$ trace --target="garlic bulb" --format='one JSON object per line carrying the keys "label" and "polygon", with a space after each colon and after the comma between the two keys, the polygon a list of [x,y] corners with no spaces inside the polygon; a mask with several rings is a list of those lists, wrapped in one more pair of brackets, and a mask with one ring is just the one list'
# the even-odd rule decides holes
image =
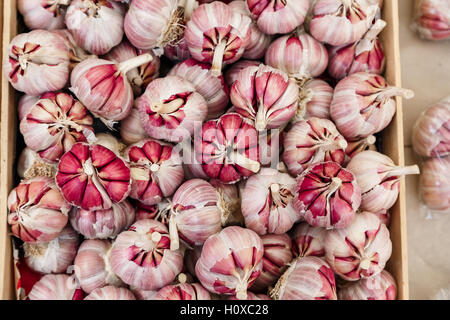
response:
{"label": "garlic bulb", "polygon": [[433,210],[444,211],[450,209],[450,178],[448,173],[450,169],[450,156],[443,158],[432,158],[427,160],[423,165],[422,173],[420,177],[422,199],[429,208]]}
{"label": "garlic bulb", "polygon": [[79,289],[77,284],[75,278],[66,274],[50,274],[44,276],[37,282],[34,285],[28,296],[29,300],[82,300],[85,294]]}
{"label": "garlic bulb", "polygon": [[326,228],[314,227],[310,226],[307,222],[302,222],[294,227],[290,233],[293,244],[293,248],[294,256],[299,257],[315,256],[321,258],[325,256],[324,240],[326,233]]}
{"label": "garlic bulb", "polygon": [[20,99],[19,99],[17,111],[18,111],[18,116],[19,120],[22,120],[37,101],[39,101],[39,97],[38,96],[34,96],[23,94],[25,95],[22,95]]}
{"label": "garlic bulb", "polygon": [[120,135],[123,141],[127,144],[131,144],[136,143],[148,137],[148,135],[144,129],[142,125],[137,104],[137,99],[135,102],[128,116],[120,122]]}
{"label": "garlic bulb", "polygon": [[69,30],[65,29],[60,29],[58,30],[53,30],[53,34],[54,33],[62,37],[64,41],[69,52],[69,57],[70,63],[69,68],[71,72],[77,64],[86,59],[91,58],[97,58],[97,55],[90,54],[80,47]]}
{"label": "garlic bulb", "polygon": [[189,284],[185,283],[181,283],[176,285],[169,285],[164,287],[159,290],[154,299],[155,300],[211,300],[210,294],[201,284],[195,283]]}
{"label": "garlic bulb", "polygon": [[263,63],[259,62],[261,61],[247,60],[242,59],[233,64],[226,70],[224,78],[230,88],[237,78],[240,71],[250,66],[256,66],[256,67]]}
{"label": "garlic bulb", "polygon": [[136,300],[136,298],[133,293],[129,290],[125,288],[119,288],[112,286],[104,286],[106,287],[98,288],[93,291],[87,296],[86,296],[84,300]]}
{"label": "garlic bulb", "polygon": [[183,61],[191,58],[191,55],[188,47],[185,40],[184,35],[183,38],[176,43],[177,44],[171,45],[169,44],[164,47],[164,55],[168,58],[173,61]]}
{"label": "garlic bulb", "polygon": [[346,159],[345,163],[349,164],[348,163],[353,157],[362,152],[368,150],[377,151],[375,144],[376,142],[376,137],[373,135],[371,135],[367,137],[359,140],[353,141],[349,141],[347,147],[345,151],[346,155]]}
{"label": "garlic bulb", "polygon": [[114,152],[119,155],[122,155],[126,147],[127,146],[122,143],[114,136],[109,133],[99,133],[95,135],[95,139],[96,137],[95,144],[100,145]]}
{"label": "garlic bulb", "polygon": [[415,0],[415,12],[414,16],[415,22],[414,27],[422,38],[430,40],[444,40],[450,38],[450,3],[445,0]]}
{"label": "garlic bulb", "polygon": [[42,160],[37,153],[30,149],[29,147],[24,148],[19,157],[17,165],[17,173],[20,178],[30,179],[39,176],[48,177],[53,178],[56,173],[56,165],[47,163]]}
{"label": "garlic bulb", "polygon": [[350,284],[338,290],[338,296],[339,300],[396,300],[397,294],[397,287],[394,279],[391,274],[384,270],[379,274],[369,278],[362,279],[356,282]]}
{"label": "garlic bulb", "polygon": [[209,182],[216,190],[218,197],[218,201],[217,205],[221,212],[221,222],[223,227],[234,225],[244,225],[244,218],[241,211],[241,199],[238,186],[234,184],[228,184],[222,183],[220,180],[212,179]]}
{"label": "garlic bulb", "polygon": [[325,81],[318,79],[311,79],[302,85],[299,91],[299,101],[296,113],[291,122],[295,123],[296,122],[314,117],[322,119],[330,119],[330,108],[334,93],[334,89]]}
{"label": "garlic bulb", "polygon": [[67,6],[70,5],[71,0],[43,0],[39,1],[21,0],[17,1],[18,10],[23,16],[25,25],[30,29],[41,29],[52,30],[62,28],[64,27],[64,19]]}

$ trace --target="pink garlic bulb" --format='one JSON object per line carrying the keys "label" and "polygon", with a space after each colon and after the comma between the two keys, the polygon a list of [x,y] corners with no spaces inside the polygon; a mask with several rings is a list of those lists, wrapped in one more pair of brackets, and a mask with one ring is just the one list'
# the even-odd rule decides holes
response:
{"label": "pink garlic bulb", "polygon": [[413,130],[412,139],[414,151],[421,156],[430,157],[442,157],[450,155],[450,96],[440,102],[430,107],[423,112],[416,121]]}
{"label": "pink garlic bulb", "polygon": [[339,80],[349,75],[360,72],[366,72],[374,74],[382,74],[384,71],[386,60],[381,43],[378,38],[378,34],[382,31],[387,24],[384,20],[379,19],[364,36],[363,38],[352,44],[344,46],[332,47],[329,48],[329,55],[330,59],[328,67],[328,73],[334,78]]}
{"label": "pink garlic bulb", "polygon": [[258,292],[264,291],[275,283],[287,268],[293,257],[292,250],[292,244],[291,240],[287,234],[268,234],[260,237],[264,245],[263,265],[263,270],[250,289],[253,291]]}
{"label": "pink garlic bulb", "polygon": [[139,201],[146,205],[155,205],[163,199],[172,195],[183,181],[184,177],[184,173],[180,156],[171,144],[166,143],[151,139],[145,139],[128,147],[125,153],[125,159],[130,165],[132,183],[131,188],[130,197]]}
{"label": "pink garlic bulb", "polygon": [[67,10],[65,21],[68,29],[72,34],[75,40],[81,47],[90,52],[97,55],[105,54],[121,42],[124,34],[123,26],[125,11],[123,5],[113,1],[107,0],[72,0],[70,5]]}
{"label": "pink garlic bulb", "polygon": [[201,134],[201,139],[195,139],[194,144],[196,159],[200,162],[205,173],[211,178],[218,179],[224,183],[231,184],[235,183],[256,173],[260,170],[258,143],[258,134],[254,126],[246,119],[236,113],[226,113],[218,119],[209,121],[203,124]]}
{"label": "pink garlic bulb", "polygon": [[131,186],[131,177],[129,165],[114,152],[100,145],[89,145],[85,143],[75,143],[69,151],[62,156],[58,165],[58,171],[55,178],[64,198],[70,203],[85,210],[93,210],[110,209],[113,203],[119,203],[126,199],[130,192]]}
{"label": "pink garlic bulb", "polygon": [[360,153],[351,159],[347,167],[347,169],[353,173],[361,190],[361,210],[365,210],[371,212],[378,212],[390,209],[395,203],[398,197],[400,186],[400,181],[404,175],[420,174],[419,166],[415,165],[406,167],[396,166],[392,160],[387,156],[375,151],[368,150]]}
{"label": "pink garlic bulb", "polygon": [[[247,291],[247,296],[246,300],[272,300],[270,297],[264,294],[255,294],[249,291]],[[226,300],[240,300],[235,296],[231,296],[231,297]]]}
{"label": "pink garlic bulb", "polygon": [[193,59],[189,59],[175,65],[167,75],[178,76],[188,81],[193,85],[195,89],[206,101],[208,110],[206,120],[217,118],[224,113],[229,101],[229,89],[222,75],[216,76],[210,71],[211,65],[204,63],[200,63]]}
{"label": "pink garlic bulb", "polygon": [[84,294],[81,289],[79,289],[77,284],[75,278],[66,274],[49,274],[44,276],[37,282],[34,285],[28,296],[29,300],[83,300]]}
{"label": "pink garlic bulb", "polygon": [[284,137],[283,145],[284,149],[282,157],[284,162],[292,175],[297,176],[310,166],[314,164],[326,161],[333,161],[342,164],[345,158],[345,153],[344,151],[347,147],[347,143],[343,136],[337,130],[333,122],[329,120],[312,117],[306,120],[302,120],[294,124]]}
{"label": "pink garlic bulb", "polygon": [[102,133],[98,133],[95,135],[96,141],[95,139],[95,144],[100,145],[114,152],[119,155],[122,155],[124,150],[127,147],[123,143],[119,141],[116,137],[109,133],[103,132]]}
{"label": "pink garlic bulb", "polygon": [[389,231],[385,225],[381,223],[377,216],[368,212],[362,212],[356,216],[352,224],[343,229],[337,229],[328,231],[325,237],[325,257],[335,273],[339,275],[342,279],[349,281],[355,281],[364,278],[368,278],[378,275],[384,268],[386,263],[391,256],[392,248],[392,244]]}
{"label": "pink garlic bulb", "polygon": [[423,165],[422,173],[420,177],[422,199],[429,208],[433,210],[444,211],[450,209],[450,178],[448,173],[450,172],[450,156],[443,158],[432,158],[425,161]]}
{"label": "pink garlic bulb", "polygon": [[352,141],[348,142],[348,145],[345,151],[346,153],[346,162],[348,163],[353,157],[362,152],[368,150],[377,151],[375,144],[376,142],[376,137],[373,135],[371,135],[367,137],[356,141]]}
{"label": "pink garlic bulb", "polygon": [[325,256],[324,240],[326,233],[326,229],[324,228],[310,226],[307,222],[303,222],[296,225],[291,232],[292,246],[293,252],[295,257],[300,257],[315,256],[321,258]]}
{"label": "pink garlic bulb", "polygon": [[361,139],[381,131],[389,125],[393,118],[396,112],[396,105],[395,96],[401,96],[407,99],[414,97],[414,92],[410,90],[389,86],[384,78],[379,75],[361,72],[353,74],[341,80],[335,88],[334,95],[330,109],[331,116],[341,134],[349,140]]}
{"label": "pink garlic bulb", "polygon": [[273,290],[270,291],[270,296],[275,300],[337,300],[335,278],[332,270],[328,264],[323,260],[317,257],[304,257],[295,259],[290,265],[290,267],[286,270],[278,281]]}
{"label": "pink garlic bulb", "polygon": [[294,0],[278,1],[274,0],[270,1],[264,0],[246,0],[247,7],[251,14],[251,17],[256,20],[258,28],[263,32],[267,34],[286,34],[292,32],[297,27],[303,24],[304,21],[310,7],[310,0]]}
{"label": "pink garlic bulb", "polygon": [[194,148],[192,144],[183,147],[183,166],[185,174],[185,179],[190,179],[199,178],[205,180],[210,180],[209,176],[205,172],[202,167],[202,163],[197,160]]}
{"label": "pink garlic bulb", "polygon": [[150,54],[152,56],[152,60],[145,64],[143,64],[129,71],[127,74],[128,79],[133,89],[134,95],[137,96],[141,95],[150,82],[159,77],[160,59],[154,54],[152,50],[145,50],[137,49],[131,45],[129,41],[125,39],[117,46],[112,49],[109,53],[104,56],[104,59],[120,63],[146,53]]}
{"label": "pink garlic bulb", "polygon": [[256,66],[256,67],[262,64],[260,61],[250,60],[246,60],[242,59],[231,65],[225,73],[224,78],[230,88],[237,78],[241,70],[242,70],[250,66]]}
{"label": "pink garlic bulb", "polygon": [[260,162],[262,166],[269,166],[275,168],[274,165],[280,171],[280,160],[282,148],[283,139],[285,134],[284,127],[279,129],[275,129],[259,132],[259,150]]}
{"label": "pink garlic bulb", "polygon": [[72,263],[77,253],[79,242],[78,234],[69,226],[66,226],[58,236],[58,237],[46,243],[24,243],[23,247],[24,251],[25,262],[31,269],[45,274],[52,273],[65,273],[67,269]]}
{"label": "pink garlic bulb", "polygon": [[71,90],[76,96],[95,116],[100,118],[112,127],[114,121],[122,120],[128,116],[133,105],[134,99],[132,88],[126,75],[130,71],[144,64],[151,62],[153,58],[151,54],[147,53],[119,63],[112,62],[107,60],[90,58],[85,60],[77,65],[72,72],[71,77]]}
{"label": "pink garlic bulb", "polygon": [[19,120],[22,120],[37,101],[39,101],[39,97],[38,96],[34,96],[23,94],[19,100],[17,109],[18,113],[18,116]]}
{"label": "pink garlic bulb", "polygon": [[304,119],[308,119],[314,117],[324,119],[330,119],[330,108],[334,93],[334,89],[325,81],[318,79],[311,79],[301,86],[299,93],[299,104],[295,115],[292,120],[294,123]]}
{"label": "pink garlic bulb", "polygon": [[146,205],[137,200],[134,200],[130,199],[131,202],[135,208],[135,222],[140,220],[149,219],[154,219],[158,217],[159,217],[163,210],[167,209],[170,205],[170,201],[167,199],[165,199],[157,204],[153,205]]}
{"label": "pink garlic bulb", "polygon": [[300,219],[300,215],[295,209],[293,205],[294,189],[296,182],[288,173],[279,173],[276,169],[268,168],[262,168],[259,173],[255,174],[247,180],[241,193],[242,203],[241,207],[245,222],[246,227],[254,231],[260,235],[271,234],[282,234],[290,230],[294,224]]}
{"label": "pink garlic bulb", "polygon": [[114,203],[110,209],[102,210],[96,210],[90,211],[75,207],[70,211],[70,220],[71,224],[75,230],[83,235],[87,239],[106,239],[108,238],[113,239],[123,230],[128,228],[135,221],[135,210],[131,204],[125,200],[119,203]]}
{"label": "pink garlic bulb", "polygon": [[369,278],[362,279],[356,282],[350,284],[342,288],[338,292],[338,296],[339,300],[396,300],[397,294],[397,288],[395,280],[390,273],[384,270],[379,274]]}
{"label": "pink garlic bulb", "polygon": [[295,33],[278,38],[273,42],[268,49],[265,57],[265,61],[267,65],[277,68],[287,73],[290,77],[295,79],[300,82],[320,75],[326,70],[328,63],[328,54],[324,45],[305,32],[303,29],[298,29]]}
{"label": "pink garlic bulb", "polygon": [[244,117],[254,121],[255,127],[259,132],[268,129],[276,129],[281,127],[288,123],[295,114],[298,104],[298,87],[294,80],[288,78],[287,74],[282,71],[263,65],[256,67],[247,67],[240,72],[236,80],[231,87],[230,98],[234,106],[236,111]]}
{"label": "pink garlic bulb", "polygon": [[110,240],[86,240],[81,244],[74,262],[74,270],[77,278],[83,291],[90,293],[96,289],[109,285],[119,286],[123,286],[123,283],[120,278],[111,271],[111,266],[109,260],[112,248]]}
{"label": "pink garlic bulb", "polygon": [[196,91],[194,85],[188,81],[178,76],[169,76],[157,79],[150,83],[143,95],[137,101],[142,125],[150,137],[157,139],[161,139],[173,142],[179,142],[189,137],[193,134],[196,122],[202,122],[207,115],[207,103],[200,93]]}
{"label": "pink garlic bulb", "polygon": [[236,226],[232,226],[224,229],[219,233],[213,235],[207,239],[203,246],[202,252],[195,269],[197,277],[205,288],[209,291],[213,293],[228,295],[235,295],[240,300],[245,300],[247,297],[247,290],[253,283],[260,274],[262,270],[263,244],[261,238],[253,231]]}
{"label": "pink garlic bulb", "polygon": [[22,16],[23,16],[25,25],[30,29],[41,29],[52,30],[62,28],[64,27],[64,21],[66,9],[70,4],[71,0],[43,0],[39,1],[19,0],[17,3],[18,9]]}
{"label": "pink garlic bulb", "polygon": [[154,299],[155,300],[211,300],[210,294],[201,284],[197,283],[187,284],[189,283],[182,283],[175,285],[169,285],[164,287],[159,290]]}
{"label": "pink garlic bulb", "polygon": [[391,222],[391,214],[389,210],[384,210],[377,212],[372,214],[374,214],[380,219],[381,223],[386,224],[384,225],[389,226]]}
{"label": "pink garlic bulb", "polygon": [[57,162],[65,152],[69,151],[72,146],[78,142],[85,142],[92,137],[94,133],[92,128],[93,120],[84,105],[68,94],[63,92],[57,93],[49,92],[42,95],[39,99],[30,109],[24,118],[20,121],[20,131],[24,137],[25,143],[30,149],[36,152],[45,161],[52,163]]}
{"label": "pink garlic bulb", "polygon": [[350,170],[343,169],[338,163],[332,162],[326,162],[313,165],[297,177],[297,183],[294,190],[293,206],[297,212],[302,213],[303,218],[312,226],[330,229],[339,229],[344,228],[351,224],[361,203],[361,192],[355,177]]}
{"label": "pink garlic bulb", "polygon": [[309,28],[311,35],[319,41],[335,46],[339,46],[357,42],[368,31],[376,14],[379,9],[378,4],[372,3],[368,3],[364,0],[317,0],[313,7],[312,14],[312,18],[309,24]]}
{"label": "pink garlic bulb", "polygon": [[234,11],[232,8],[221,2],[217,1],[200,5],[193,13],[190,20],[187,23],[185,31],[185,40],[188,47],[193,58],[201,62],[212,64],[211,71],[213,75],[220,75],[222,70],[223,65],[233,63],[241,58],[249,42],[249,29],[251,22],[250,18]]}
{"label": "pink garlic bulb", "polygon": [[114,286],[104,286],[106,287],[98,288],[93,291],[87,296],[86,296],[84,300],[115,300],[113,301],[120,300],[136,300],[136,298],[133,293],[129,290],[125,288],[118,288]]}
{"label": "pink garlic bulb", "polygon": [[430,40],[444,40],[450,38],[450,3],[446,0],[417,0],[415,3],[415,23],[414,27],[419,33],[422,38]]}
{"label": "pink garlic bulb", "polygon": [[141,122],[139,111],[137,105],[137,99],[134,105],[131,110],[130,114],[124,119],[120,123],[120,135],[122,140],[127,144],[131,144],[136,143],[148,137],[148,135],[144,129]]}
{"label": "pink garlic bulb", "polygon": [[223,227],[234,225],[244,225],[244,218],[241,211],[241,199],[238,186],[235,184],[228,184],[222,183],[220,180],[212,179],[209,182],[216,190],[218,197],[218,201],[217,205],[221,212],[221,223]]}
{"label": "pink garlic bulb", "polygon": [[56,91],[61,89],[66,85],[69,75],[69,53],[63,39],[59,36],[49,31],[41,30],[35,30],[28,33],[22,33],[13,38],[9,45],[3,61],[3,73],[13,87],[17,90],[33,96],[37,96],[48,91]]}
{"label": "pink garlic bulb", "polygon": [[10,192],[7,200],[8,208],[8,223],[11,227],[12,234],[25,242],[37,243],[48,242],[58,237],[66,225],[68,220],[68,213],[71,207],[64,199],[54,182],[53,178],[43,177],[38,177],[28,180],[24,180]]}
{"label": "pink garlic bulb", "polygon": [[164,47],[164,56],[173,61],[183,61],[191,58],[191,55],[189,49],[187,45],[184,36],[179,42],[173,45],[168,45]]}
{"label": "pink garlic bulb", "polygon": [[19,157],[17,164],[17,172],[20,178],[30,179],[39,176],[44,177],[48,177],[53,178],[56,173],[56,164],[50,164],[43,161],[36,152],[35,152],[28,147],[24,148]]}
{"label": "pink garlic bulb", "polygon": [[149,290],[153,290],[161,288],[171,283],[181,271],[183,262],[183,256],[179,250],[170,250],[170,243],[169,232],[164,224],[154,220],[141,220],[134,223],[128,230],[119,234],[114,242],[110,258],[111,270],[126,283],[140,289]]}

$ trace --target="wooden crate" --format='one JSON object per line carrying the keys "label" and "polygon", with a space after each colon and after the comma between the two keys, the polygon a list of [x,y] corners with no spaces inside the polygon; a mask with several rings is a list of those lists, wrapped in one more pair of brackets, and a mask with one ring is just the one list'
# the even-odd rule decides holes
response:
{"label": "wooden crate", "polygon": [[[8,83],[6,79],[2,76],[1,89],[1,118],[0,145],[1,149],[0,156],[0,216],[0,299],[15,299],[15,293],[14,287],[15,281],[12,260],[12,248],[9,228],[7,224],[7,196],[13,187],[14,171],[14,162],[16,158],[16,152],[21,150],[15,150],[16,143],[17,125],[16,107],[18,95]],[[391,236],[393,244],[393,252],[387,268],[394,276],[397,281],[398,289],[398,298],[405,300],[409,299],[406,220],[405,199],[405,182],[403,178],[400,185],[400,193],[398,201],[392,210]],[[388,24],[382,34],[382,38],[387,58],[386,78],[389,84],[400,87],[401,83],[399,40],[398,0],[384,0],[383,18]],[[402,103],[401,99],[397,97],[397,114],[390,126],[383,132],[383,152],[392,158],[397,165],[404,165],[404,156]],[[3,0],[3,53],[5,53],[9,43],[18,32],[16,0]]]}

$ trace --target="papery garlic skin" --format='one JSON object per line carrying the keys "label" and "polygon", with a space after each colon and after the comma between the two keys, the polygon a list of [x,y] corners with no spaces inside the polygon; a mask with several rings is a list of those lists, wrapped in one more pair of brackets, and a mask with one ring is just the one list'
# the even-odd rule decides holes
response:
{"label": "papery garlic skin", "polygon": [[262,168],[259,173],[255,174],[247,180],[241,193],[242,203],[241,208],[245,221],[246,227],[254,231],[260,235],[271,234],[282,234],[290,230],[294,224],[300,219],[300,213],[294,208],[293,203],[295,179],[285,173],[279,173],[276,169],[268,168]]}
{"label": "papery garlic skin", "polygon": [[247,0],[246,2],[248,10],[250,11],[251,15],[257,22],[258,28],[263,32],[267,34],[286,34],[291,32],[303,23],[310,7],[310,0],[296,0],[278,1],[274,0],[270,1],[252,0]]}
{"label": "papery garlic skin", "polygon": [[17,90],[33,96],[37,96],[48,91],[56,91],[61,89],[66,85],[69,75],[69,57],[68,50],[63,39],[59,36],[49,31],[43,30],[35,30],[28,33],[22,33],[13,38],[8,48],[3,61],[3,73],[13,87]]}
{"label": "papery garlic skin", "polygon": [[164,47],[164,55],[168,58],[173,61],[183,61],[191,58],[191,55],[189,49],[187,45],[184,36],[179,42],[173,45],[168,45]]}
{"label": "papery garlic skin", "polygon": [[313,6],[312,14],[312,18],[309,25],[309,29],[312,36],[318,40],[334,46],[346,45],[357,41],[365,34],[372,24],[372,22],[379,8],[377,4],[366,3],[364,0],[317,0]]}
{"label": "papery garlic skin", "polygon": [[39,176],[48,177],[53,178],[56,173],[56,165],[47,163],[42,160],[36,152],[27,147],[21,152],[17,164],[17,173],[20,178],[30,179]]}
{"label": "papery garlic skin", "polygon": [[384,268],[386,263],[390,257],[392,252],[392,244],[389,231],[385,225],[381,223],[377,216],[368,212],[364,212],[357,215],[351,225],[343,229],[337,229],[327,232],[325,239],[326,260],[330,265],[335,273],[345,280],[354,281],[365,278],[369,278],[378,275]]}
{"label": "papery garlic skin", "polygon": [[175,285],[169,285],[164,287],[160,289],[156,295],[154,300],[211,300],[210,294],[201,284],[197,283],[190,284],[186,283],[182,283]]}
{"label": "papery garlic skin", "polygon": [[383,76],[361,72],[353,74],[341,80],[335,88],[334,95],[330,109],[331,118],[335,122],[336,126],[343,136],[350,140],[362,139],[381,131],[389,125],[393,118],[396,112],[396,105],[395,96],[401,96],[407,99],[413,98],[414,94],[411,90],[403,89],[389,86]]}
{"label": "papery garlic skin", "polygon": [[126,199],[130,192],[131,188],[131,175],[129,165],[114,152],[100,145],[95,144],[91,145],[84,143],[75,143],[69,151],[62,156],[58,166],[58,171],[55,178],[58,186],[67,202],[72,204],[85,210],[91,210],[110,209],[113,203],[119,203]]}
{"label": "papery garlic skin", "polygon": [[295,259],[281,277],[278,281],[273,290],[270,291],[270,296],[275,300],[337,300],[335,278],[332,270],[328,264],[323,260],[317,257],[305,257]]}
{"label": "papery garlic skin", "polygon": [[200,93],[196,91],[194,85],[180,77],[176,76],[165,76],[167,77],[157,79],[150,83],[143,95],[137,101],[142,125],[150,137],[157,139],[161,139],[173,142],[179,142],[191,136],[194,132],[196,122],[202,122],[207,115],[207,103]]}
{"label": "papery garlic skin", "polygon": [[[256,294],[249,291],[247,291],[247,298],[244,300],[272,300],[270,297],[264,294]],[[226,300],[240,300],[235,296],[231,296],[231,297]]]}
{"label": "papery garlic skin", "polygon": [[120,123],[120,135],[123,141],[127,144],[132,144],[140,141],[148,137],[148,135],[144,129],[141,122],[139,111],[137,107],[137,101],[136,101],[129,115],[124,119]]}
{"label": "papery garlic skin", "polygon": [[248,67],[242,70],[233,84],[230,93],[230,98],[236,111],[244,117],[249,119],[255,123],[255,128],[259,131],[263,131],[267,129],[277,129],[283,126],[289,122],[296,112],[298,103],[297,99],[298,95],[298,87],[294,80],[288,78],[287,74],[281,71],[268,66],[261,65],[257,67]]}
{"label": "papery garlic skin", "polygon": [[420,36],[425,39],[432,40],[444,40],[450,38],[450,4],[445,0],[417,0],[415,3],[415,23],[412,27],[417,30]]}
{"label": "papery garlic skin", "polygon": [[234,184],[228,184],[222,183],[220,180],[212,179],[209,182],[216,190],[218,197],[218,201],[217,205],[221,212],[221,223],[223,227],[234,225],[244,225],[244,218],[241,211],[241,199],[238,186]]}
{"label": "papery garlic skin", "polygon": [[119,288],[112,286],[107,286],[100,288],[96,289],[93,291],[87,296],[86,296],[84,300],[136,300],[136,298],[133,293],[129,290],[125,288]]}
{"label": "papery garlic skin", "polygon": [[263,265],[263,270],[249,290],[257,292],[262,292],[275,283],[287,268],[293,257],[292,250],[292,244],[291,240],[287,234],[268,234],[260,237],[264,245]]}
{"label": "papery garlic skin", "polygon": [[38,244],[28,243],[24,243],[23,247],[24,251],[24,256],[26,264],[33,270],[46,274],[53,273],[55,274],[60,273],[65,273],[67,269],[72,263],[77,253],[79,242],[78,234],[69,226],[61,232],[57,238],[47,243]]}
{"label": "papery garlic skin", "polygon": [[135,220],[135,210],[131,204],[125,200],[121,202],[113,205],[110,209],[89,211],[74,207],[70,213],[70,221],[73,228],[83,235],[87,239],[113,239],[123,230],[128,228]]}
{"label": "papery garlic skin", "polygon": [[164,224],[154,220],[147,220],[136,221],[128,230],[119,234],[114,242],[110,258],[111,267],[113,272],[129,285],[145,290],[153,290],[161,288],[172,282],[181,271],[183,262],[183,256],[179,250],[170,250],[170,243],[169,232]]}
{"label": "papery garlic skin", "polygon": [[282,157],[284,162],[288,168],[291,175],[296,176],[301,173],[311,165],[326,161],[333,161],[342,164],[345,158],[345,150],[347,146],[346,140],[338,131],[333,122],[327,119],[321,119],[313,117],[306,120],[302,120],[294,124],[284,137],[283,142],[284,151]]}
{"label": "papery garlic skin", "polygon": [[28,296],[29,300],[83,300],[84,294],[78,286],[74,277],[66,274],[50,274],[42,277],[39,281],[35,283]]}
{"label": "papery garlic skin", "polygon": [[64,22],[66,7],[70,4],[70,0],[43,0],[39,1],[27,0],[19,0],[17,4],[19,12],[22,14],[26,26],[30,29],[41,29],[52,30],[62,28],[64,27]]}
{"label": "papery garlic skin", "polygon": [[450,156],[442,158],[431,158],[424,162],[420,179],[420,188],[423,201],[430,209],[440,211],[445,211],[450,209],[450,178],[448,173],[450,172]]}
{"label": "papery garlic skin", "polygon": [[353,157],[362,152],[368,150],[377,151],[377,149],[375,145],[376,141],[376,136],[372,135],[365,138],[359,140],[351,141],[348,142],[348,145],[345,151],[346,153],[346,159],[345,163],[348,164],[348,163]]}
{"label": "papery garlic skin", "polygon": [[109,285],[120,286],[124,286],[122,280],[111,270],[111,266],[109,262],[109,258],[111,254],[111,242],[108,240],[85,240],[80,246],[74,262],[74,271],[82,289],[88,294],[97,289]]}
{"label": "papery garlic skin", "polygon": [[38,101],[39,101],[39,96],[35,96],[27,95],[26,94],[22,96],[21,97],[18,103],[18,109],[17,107],[19,121],[20,120],[22,120],[26,115],[34,104]]}
{"label": "papery garlic skin", "polygon": [[450,155],[450,97],[447,98],[432,106],[422,113],[416,121],[413,128],[412,139],[414,151],[421,156],[430,157],[442,157]]}
{"label": "papery garlic skin", "polygon": [[324,228],[310,226],[307,222],[302,222],[294,227],[290,233],[292,241],[292,250],[295,257],[300,257],[315,256],[321,258],[325,256],[324,240],[326,233],[326,229]]}
{"label": "papery garlic skin", "polygon": [[363,279],[338,290],[338,296],[339,300],[396,300],[397,296],[397,286],[395,280],[390,273],[384,270],[379,274],[372,277]]}
{"label": "papery garlic skin", "polygon": [[203,246],[201,256],[197,262],[195,270],[197,277],[205,288],[209,291],[213,293],[228,295],[235,295],[240,300],[245,300],[247,297],[247,288],[251,286],[262,270],[263,244],[259,236],[253,231],[236,226],[232,226],[224,229],[220,232],[208,238]]}
{"label": "papery garlic skin", "polygon": [[8,197],[8,223],[11,227],[12,233],[25,242],[38,243],[47,242],[57,238],[66,225],[68,220],[68,213],[71,207],[64,199],[54,182],[53,178],[43,177],[38,177],[28,180],[24,180],[16,187],[11,191]]}
{"label": "papery garlic skin", "polygon": [[65,152],[69,151],[72,146],[78,142],[86,142],[88,137],[93,136],[93,130],[92,128],[93,120],[85,106],[68,94],[63,92],[57,93],[49,92],[40,96],[39,100],[31,107],[26,115],[20,122],[20,131],[24,138],[26,145],[40,156],[44,160],[50,163],[54,163],[58,161]]}
{"label": "papery garlic skin", "polygon": [[94,54],[99,55],[105,54],[121,42],[124,32],[123,26],[125,11],[123,5],[113,1],[107,0],[72,0],[66,14],[65,21],[67,28],[72,34],[76,42],[81,45],[84,49]]}
{"label": "papery garlic skin", "polygon": [[224,76],[225,80],[230,88],[237,78],[240,71],[250,66],[256,66],[256,67],[262,64],[262,62],[253,60],[247,60],[241,59],[235,63],[230,66],[226,71]]}
{"label": "papery garlic skin", "polygon": [[314,117],[322,119],[330,119],[330,108],[334,93],[334,89],[325,81],[318,79],[311,79],[301,86],[299,93],[299,101],[297,110],[295,115],[291,121],[294,123],[304,119],[308,119]]}

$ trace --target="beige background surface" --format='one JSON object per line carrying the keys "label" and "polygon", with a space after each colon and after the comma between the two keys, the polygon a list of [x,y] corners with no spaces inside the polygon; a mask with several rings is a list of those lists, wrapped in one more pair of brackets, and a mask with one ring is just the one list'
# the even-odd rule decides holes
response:
{"label": "beige background surface", "polygon": [[[422,40],[409,28],[412,22],[413,6],[413,0],[399,0],[400,6],[400,34],[402,77],[403,87],[415,90],[416,98],[404,102],[405,149],[406,165],[415,164],[417,160],[411,149],[411,129],[415,121],[422,111],[435,102],[450,94],[450,41],[436,42]],[[427,217],[426,209],[420,205],[419,193],[418,176],[406,178],[407,190],[407,216],[410,294],[410,299],[430,299],[441,287],[450,287],[450,214]]]}

